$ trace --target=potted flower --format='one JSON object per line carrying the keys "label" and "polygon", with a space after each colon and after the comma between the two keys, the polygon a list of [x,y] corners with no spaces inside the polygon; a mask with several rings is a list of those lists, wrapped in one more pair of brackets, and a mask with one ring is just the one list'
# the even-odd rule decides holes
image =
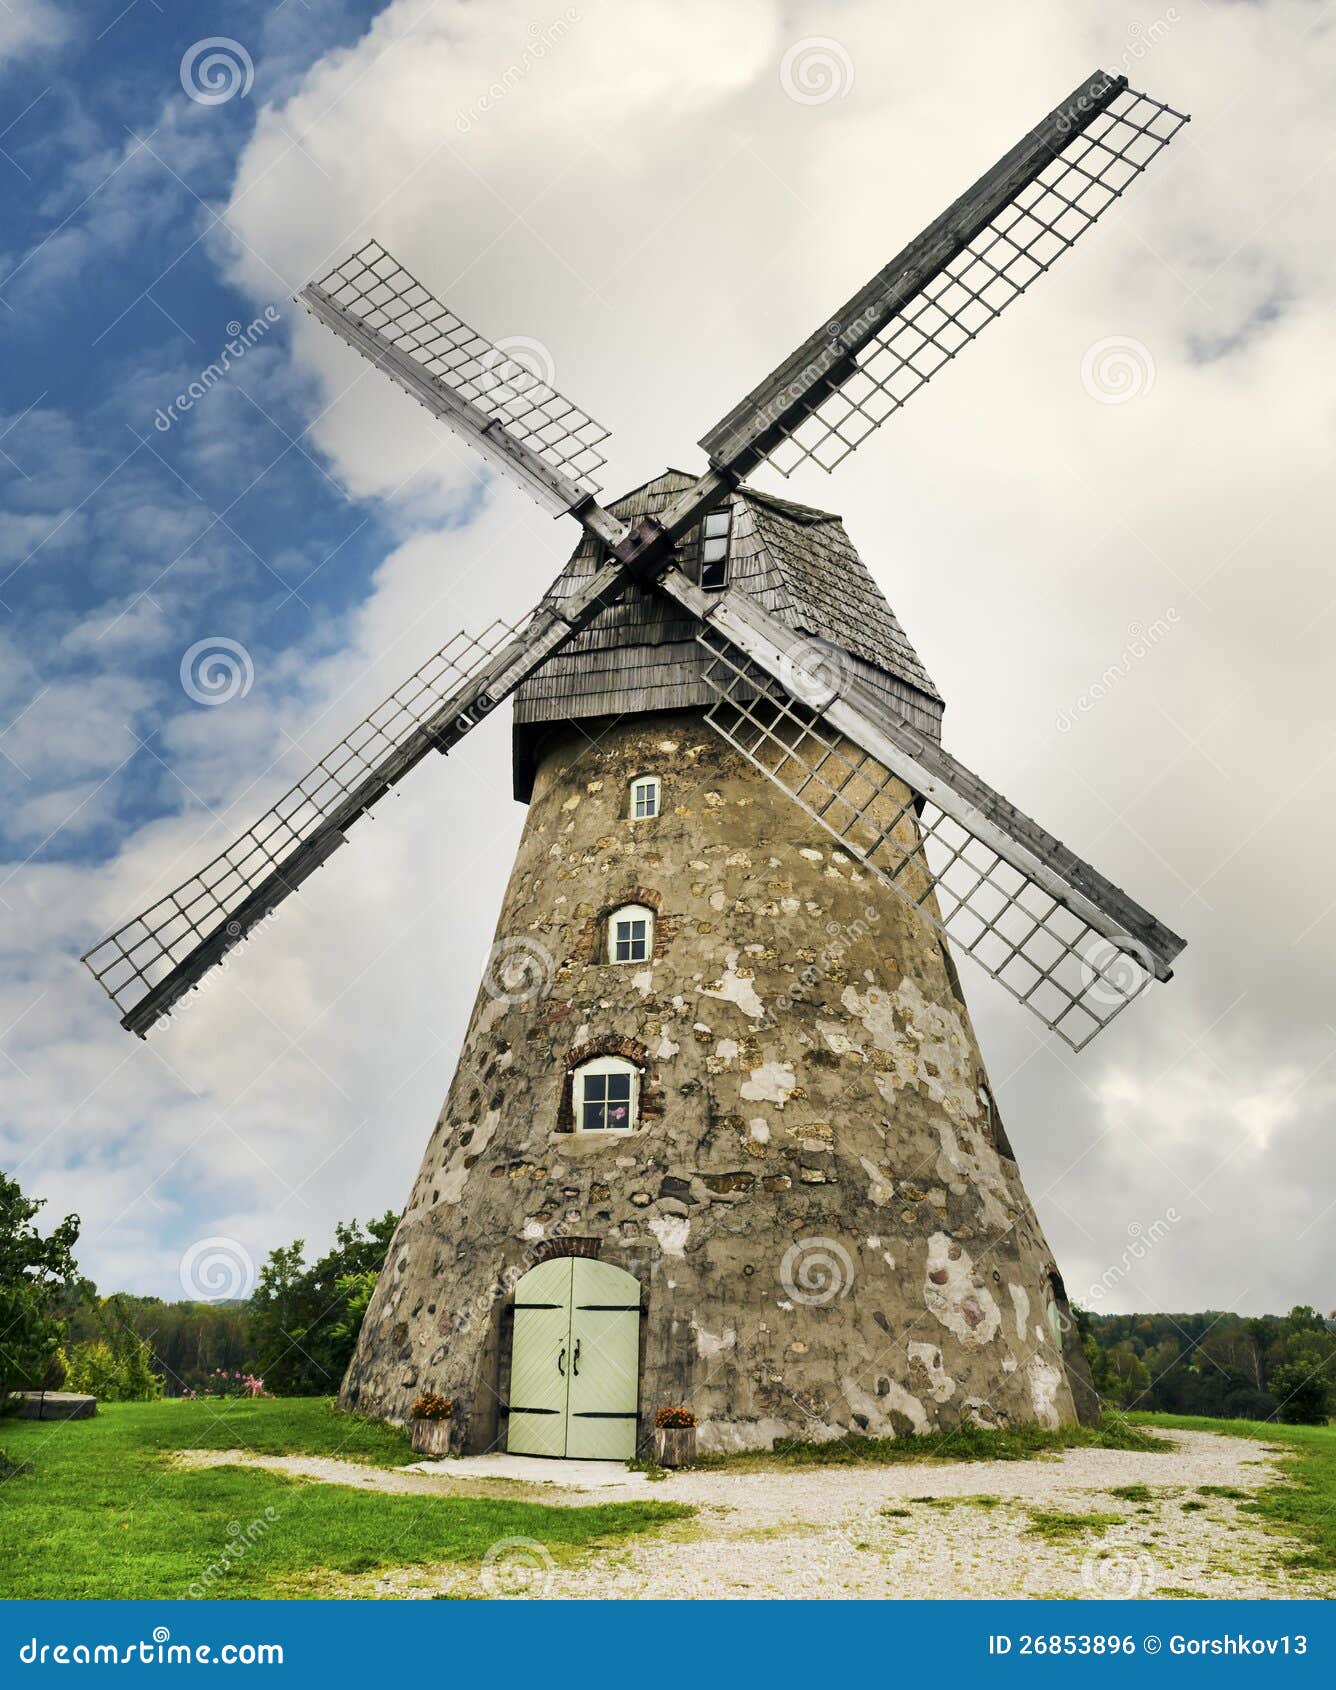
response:
{"label": "potted flower", "polygon": [[453,1399],[428,1391],[419,1396],[412,1405],[411,1414],[412,1449],[417,1453],[440,1456],[447,1455],[450,1450],[451,1423],[453,1412]]}
{"label": "potted flower", "polygon": [[679,1468],[693,1465],[696,1458],[697,1419],[695,1413],[684,1405],[659,1407],[656,1414],[655,1456],[659,1465],[666,1468]]}

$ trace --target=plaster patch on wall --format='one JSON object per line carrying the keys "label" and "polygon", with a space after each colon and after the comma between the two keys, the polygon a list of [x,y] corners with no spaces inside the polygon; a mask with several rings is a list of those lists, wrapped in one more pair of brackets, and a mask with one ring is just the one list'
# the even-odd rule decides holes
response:
{"label": "plaster patch on wall", "polygon": [[955,1394],[956,1382],[945,1370],[940,1349],[933,1345],[922,1342],[912,1342],[907,1345],[911,1368],[918,1367],[926,1375],[928,1392],[936,1403],[943,1404]]}
{"label": "plaster patch on wall", "polygon": [[860,1056],[864,1054],[861,1046],[854,1042],[837,1023],[818,1020],[815,1027],[829,1050],[837,1055],[856,1054]]}
{"label": "plaster patch on wall", "polygon": [[1017,1337],[1024,1339],[1026,1322],[1029,1314],[1029,1295],[1024,1286],[1010,1281],[1008,1288],[1013,1302]]}
{"label": "plaster patch on wall", "polygon": [[893,993],[876,986],[861,994],[851,983],[840,996],[843,1007],[860,1020],[878,1049],[893,1057],[893,1072],[877,1074],[878,1087],[886,1101],[893,1103],[895,1091],[911,1084],[935,1100],[956,1120],[975,1118],[980,1108],[974,1083],[972,1047],[957,1012],[927,1001],[917,983],[906,976]]}
{"label": "plaster patch on wall", "polygon": [[1045,1426],[1055,1428],[1061,1423],[1056,1399],[1064,1381],[1057,1367],[1036,1355],[1031,1357],[1027,1370],[1032,1401],[1037,1419]]}
{"label": "plaster patch on wall", "polygon": [[637,990],[642,998],[649,996],[653,988],[653,977],[651,969],[645,969],[634,974],[631,981],[633,988]]}
{"label": "plaster patch on wall", "polygon": [[983,1134],[973,1126],[962,1122],[953,1123],[944,1115],[934,1121],[941,1145],[936,1164],[937,1175],[959,1196],[972,1188],[979,1198],[979,1211],[986,1222],[1002,1230],[1008,1227],[1012,1218],[1008,1203],[1010,1192],[1005,1173],[996,1151]]}
{"label": "plaster patch on wall", "polygon": [[669,1038],[667,1024],[660,1026],[660,1040],[655,1052],[656,1059],[667,1060],[679,1054],[680,1046]]}
{"label": "plaster patch on wall", "polygon": [[683,1257],[690,1228],[689,1218],[664,1214],[650,1217],[646,1224],[657,1240],[664,1255],[669,1256]]}
{"label": "plaster patch on wall", "polygon": [[753,1117],[748,1122],[748,1134],[753,1141],[762,1144],[768,1143],[770,1139],[770,1128],[764,1117]]}
{"label": "plaster patch on wall", "polygon": [[765,1012],[752,979],[742,977],[737,973],[738,951],[726,952],[726,968],[717,985],[703,990],[701,995],[734,1003],[749,1018],[761,1020]]}
{"label": "plaster patch on wall", "polygon": [[861,1165],[869,1177],[869,1201],[876,1205],[886,1204],[893,1198],[894,1186],[881,1169],[870,1158],[860,1157]]}
{"label": "plaster patch on wall", "polygon": [[866,1433],[876,1436],[896,1436],[904,1430],[891,1417],[893,1412],[908,1420],[914,1434],[925,1434],[931,1430],[928,1416],[921,1401],[894,1380],[888,1380],[886,1394],[875,1397],[861,1387],[857,1380],[847,1376],[841,1380],[841,1391],[852,1409],[867,1419]]}
{"label": "plaster patch on wall", "polygon": [[747,1080],[742,1083],[740,1090],[741,1097],[746,1100],[771,1102],[782,1109],[797,1087],[796,1073],[791,1065],[774,1061],[767,1061],[752,1070]]}
{"label": "plaster patch on wall", "polygon": [[500,1111],[489,1109],[482,1122],[474,1130],[468,1146],[456,1143],[440,1179],[439,1189],[441,1202],[456,1204],[460,1201],[470,1170],[465,1164],[475,1160],[486,1149],[500,1121]]}
{"label": "plaster patch on wall", "polygon": [[725,1038],[718,1041],[715,1048],[715,1054],[722,1062],[726,1063],[735,1060],[738,1056],[740,1047],[736,1041]]}
{"label": "plaster patch on wall", "polygon": [[967,1251],[940,1231],[929,1238],[924,1287],[925,1304],[938,1320],[968,1348],[981,1348],[995,1337],[1001,1323],[1001,1311],[987,1287],[975,1287],[972,1260]]}
{"label": "plaster patch on wall", "polygon": [[699,1325],[694,1325],[697,1355],[704,1359],[710,1358],[736,1346],[737,1335],[735,1329],[726,1327],[719,1335],[712,1334]]}

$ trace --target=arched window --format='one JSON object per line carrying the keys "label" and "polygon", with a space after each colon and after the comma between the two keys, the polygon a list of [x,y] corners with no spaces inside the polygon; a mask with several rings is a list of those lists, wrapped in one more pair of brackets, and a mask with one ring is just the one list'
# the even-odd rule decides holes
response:
{"label": "arched window", "polygon": [[630,819],[637,820],[647,819],[657,816],[660,811],[660,781],[658,776],[637,776],[630,782],[628,814]]}
{"label": "arched window", "polygon": [[580,1132],[629,1131],[636,1125],[639,1088],[639,1072],[634,1064],[620,1057],[606,1056],[593,1059],[576,1068],[573,1078],[572,1102],[575,1131]]}
{"label": "arched window", "polygon": [[631,904],[617,909],[608,918],[608,961],[615,963],[644,962],[652,957],[654,936],[654,912],[643,905]]}

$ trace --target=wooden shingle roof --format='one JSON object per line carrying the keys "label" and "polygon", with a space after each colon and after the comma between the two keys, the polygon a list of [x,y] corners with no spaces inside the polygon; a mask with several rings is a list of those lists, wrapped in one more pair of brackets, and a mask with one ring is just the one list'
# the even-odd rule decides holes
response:
{"label": "wooden shingle roof", "polygon": [[[743,487],[732,494],[728,581],[744,588],[791,628],[842,647],[850,654],[854,672],[923,733],[939,738],[943,702],[895,615],[854,548],[837,516]],[[548,722],[707,706],[714,699],[701,677],[707,659],[694,641],[695,622],[671,600],[634,586],[516,692],[514,716],[515,792],[522,799],[529,797],[537,742]],[[614,502],[610,510],[626,521],[657,514],[695,479],[672,469]],[[587,535],[551,591],[558,604],[595,570],[600,560],[598,545]],[[679,560],[689,574],[697,569],[699,530],[692,530],[679,541]]]}

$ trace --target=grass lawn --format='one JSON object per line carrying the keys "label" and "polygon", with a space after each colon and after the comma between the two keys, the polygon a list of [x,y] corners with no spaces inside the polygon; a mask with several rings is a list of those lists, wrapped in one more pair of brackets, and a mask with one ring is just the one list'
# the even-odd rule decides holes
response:
{"label": "grass lawn", "polygon": [[731,1471],[761,1470],[777,1466],[882,1465],[1031,1459],[1076,1447],[1110,1448],[1150,1453],[1171,1452],[1174,1443],[1130,1424],[1123,1417],[1106,1411],[1104,1425],[1098,1428],[1073,1426],[1052,1430],[1032,1425],[995,1430],[966,1426],[947,1433],[890,1438],[852,1437],[823,1442],[776,1442],[772,1451],[750,1451],[699,1458],[698,1467],[726,1467]]}
{"label": "grass lawn", "polygon": [[414,1460],[406,1435],[373,1421],[340,1414],[324,1399],[282,1399],[108,1404],[87,1422],[0,1421],[0,1449],[34,1469],[0,1481],[0,1598],[183,1598],[202,1580],[210,1597],[319,1596],[323,1573],[359,1573],[383,1566],[446,1562],[477,1567],[491,1546],[508,1537],[536,1540],[557,1560],[685,1516],[692,1510],[658,1501],[567,1508],[504,1500],[387,1495],[238,1467],[181,1470],[169,1462],[173,1450],[245,1448],[255,1453],[325,1455],[390,1467]]}
{"label": "grass lawn", "polygon": [[1129,1417],[1140,1426],[1201,1431],[1245,1437],[1285,1448],[1286,1458],[1281,1466],[1282,1482],[1269,1485],[1241,1507],[1263,1518],[1278,1530],[1300,1540],[1301,1552],[1288,1560],[1290,1566],[1329,1571],[1336,1570],[1336,1423],[1323,1426],[1294,1426],[1275,1423],[1138,1413]]}

